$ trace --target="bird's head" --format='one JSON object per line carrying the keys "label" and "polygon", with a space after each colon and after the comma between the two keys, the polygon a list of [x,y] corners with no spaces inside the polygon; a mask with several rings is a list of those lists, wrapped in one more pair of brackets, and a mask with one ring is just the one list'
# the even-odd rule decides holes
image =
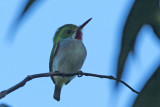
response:
{"label": "bird's head", "polygon": [[66,24],[62,26],[59,28],[58,29],[55,34],[54,39],[54,43],[58,43],[60,41],[64,39],[69,38],[75,39],[82,40],[82,31],[83,27],[93,18],[88,19],[85,23],[81,24],[83,25],[78,26],[71,24]]}

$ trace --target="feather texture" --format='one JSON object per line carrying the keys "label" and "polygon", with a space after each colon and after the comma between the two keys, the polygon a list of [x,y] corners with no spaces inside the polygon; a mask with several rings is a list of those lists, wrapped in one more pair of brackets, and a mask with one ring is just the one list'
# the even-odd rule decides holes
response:
{"label": "feather texture", "polygon": [[[56,50],[52,50],[50,60],[50,72],[53,72],[58,71],[62,73],[74,73],[78,72],[81,68],[83,64],[86,57],[87,53],[86,49],[81,40],[74,39],[70,38],[65,38],[67,39],[64,39],[57,44],[56,45],[58,46],[54,46],[57,48],[53,48]],[[63,84],[66,84],[74,78],[74,76],[72,77],[67,77],[53,76],[52,79],[57,87],[62,87]],[[59,92],[58,90],[57,92]]]}

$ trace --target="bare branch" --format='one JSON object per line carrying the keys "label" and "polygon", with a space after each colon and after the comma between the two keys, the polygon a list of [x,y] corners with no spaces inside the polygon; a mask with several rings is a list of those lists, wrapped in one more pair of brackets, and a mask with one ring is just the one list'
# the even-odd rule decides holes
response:
{"label": "bare branch", "polygon": [[[77,75],[78,77],[82,77],[83,75],[86,76],[90,76],[94,77],[105,78],[113,80],[117,80],[115,77],[111,76],[101,75],[97,74],[85,73],[81,71],[79,71],[79,72],[71,74],[65,74],[57,72],[56,73],[52,72],[48,73],[43,73],[39,74],[29,75],[23,80],[17,84],[10,88],[6,90],[0,92],[0,99],[1,99],[10,93],[20,88],[21,87],[22,87],[29,81],[36,78],[44,77],[57,76],[68,77]],[[118,80],[119,82],[123,84],[134,92],[138,94],[139,94],[139,92],[135,90],[130,86],[128,84],[121,80]]]}

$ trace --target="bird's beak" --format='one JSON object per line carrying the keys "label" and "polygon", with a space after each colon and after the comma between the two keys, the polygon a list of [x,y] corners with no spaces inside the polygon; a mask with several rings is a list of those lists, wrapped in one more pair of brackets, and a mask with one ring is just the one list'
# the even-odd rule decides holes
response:
{"label": "bird's beak", "polygon": [[81,25],[80,25],[78,29],[81,30],[82,30],[82,28],[93,18],[91,18],[89,19]]}

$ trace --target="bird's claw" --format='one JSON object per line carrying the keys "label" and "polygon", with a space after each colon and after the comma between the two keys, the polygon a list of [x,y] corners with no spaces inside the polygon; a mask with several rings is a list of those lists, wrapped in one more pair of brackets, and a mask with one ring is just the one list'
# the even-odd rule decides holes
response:
{"label": "bird's claw", "polygon": [[78,72],[77,76],[80,77],[84,76],[83,75],[83,72],[82,71],[78,71]]}
{"label": "bird's claw", "polygon": [[56,74],[60,73],[60,71],[54,71],[55,75]]}
{"label": "bird's claw", "polygon": [[65,76],[65,74],[60,72],[61,71],[56,71],[53,73],[58,74],[62,74],[63,79]]}

